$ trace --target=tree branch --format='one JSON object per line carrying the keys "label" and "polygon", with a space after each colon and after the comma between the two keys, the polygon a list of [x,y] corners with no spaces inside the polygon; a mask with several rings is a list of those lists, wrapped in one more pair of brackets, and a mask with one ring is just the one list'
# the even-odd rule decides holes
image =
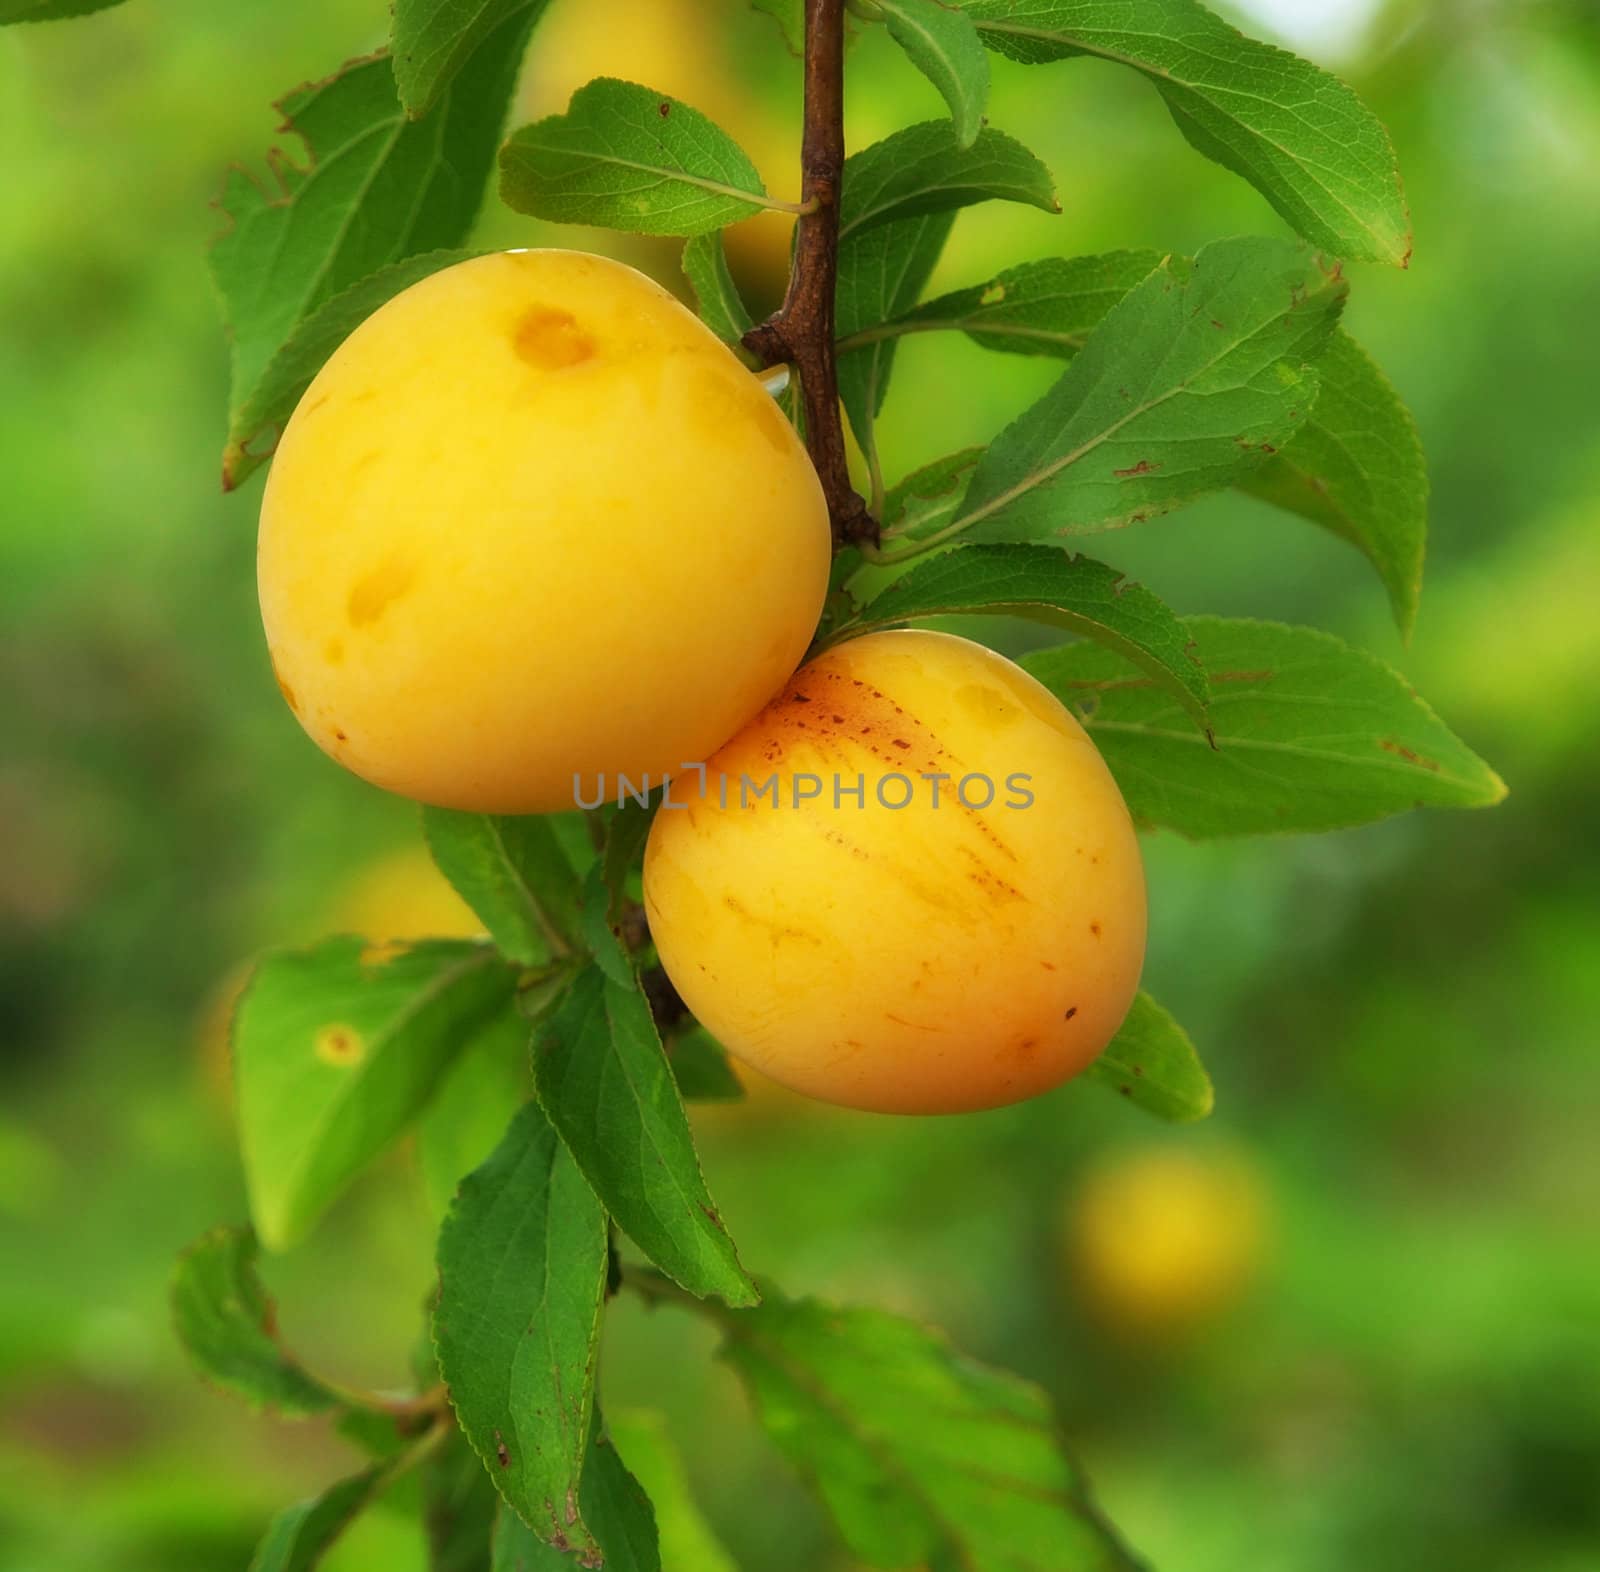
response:
{"label": "tree branch", "polygon": [[801,197],[805,210],[798,221],[795,260],[784,302],[774,315],[745,334],[744,345],[766,366],[789,362],[799,377],[804,403],[806,443],[826,497],[835,545],[877,540],[877,524],[850,482],[839,404],[835,352],[835,316],[840,188],[844,154],[843,103],[844,0],[806,0]]}

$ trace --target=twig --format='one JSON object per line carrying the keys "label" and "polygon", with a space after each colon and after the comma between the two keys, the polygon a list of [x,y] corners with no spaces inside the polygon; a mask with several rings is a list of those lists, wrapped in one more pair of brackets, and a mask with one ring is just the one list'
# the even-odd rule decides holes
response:
{"label": "twig", "polygon": [[411,1398],[393,1398],[382,1393],[343,1387],[328,1381],[329,1386],[351,1404],[393,1419],[404,1434],[416,1433],[448,1410],[448,1390],[442,1382]]}
{"label": "twig", "polygon": [[717,1299],[703,1299],[689,1292],[655,1268],[641,1265],[633,1265],[625,1269],[622,1281],[624,1286],[632,1291],[651,1307],[674,1306],[692,1311],[727,1327],[735,1324],[736,1314]]}
{"label": "twig", "polygon": [[834,338],[840,191],[844,154],[843,103],[844,0],[806,0],[801,194],[804,211],[798,222],[795,260],[785,298],[777,313],[745,334],[743,343],[764,366],[790,362],[801,380],[807,447],[827,500],[835,546],[877,539],[877,526],[867,505],[851,486],[839,406]]}

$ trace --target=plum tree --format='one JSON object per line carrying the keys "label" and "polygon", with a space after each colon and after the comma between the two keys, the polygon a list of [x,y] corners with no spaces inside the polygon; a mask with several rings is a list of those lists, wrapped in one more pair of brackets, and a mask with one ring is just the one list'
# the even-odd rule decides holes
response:
{"label": "plum tree", "polygon": [[[1318,630],[1178,613],[1112,565],[1077,552],[1078,537],[1144,521],[1231,486],[1334,531],[1367,554],[1409,629],[1425,551],[1427,473],[1411,416],[1340,322],[1354,261],[1410,262],[1411,229],[1388,135],[1343,84],[1188,1],[1123,7],[1140,25],[1085,26],[1081,7],[1000,0],[757,0],[765,16],[709,28],[695,0],[610,0],[604,5],[393,0],[391,48],[288,94],[267,184],[232,173],[212,265],[235,344],[222,477],[237,486],[282,429],[262,505],[258,589],[282,691],[310,735],[355,774],[431,805],[426,839],[468,908],[420,892],[416,919],[385,878],[339,924],[472,934],[404,945],[342,939],[265,958],[233,1021],[238,1129],[254,1228],[212,1231],[185,1255],[173,1290],[177,1324],[202,1370],[262,1408],[337,1418],[341,1432],[382,1441],[375,1464],[274,1520],[256,1564],[312,1566],[364,1505],[406,1493],[440,1558],[475,1572],[502,1565],[712,1566],[719,1549],[670,1543],[694,1511],[668,1453],[643,1468],[597,1374],[613,1297],[705,1308],[782,1454],[820,1488],[853,1563],[1124,1568],[1138,1565],[1056,1447],[1046,1394],[972,1364],[911,1318],[790,1297],[746,1271],[700,1160],[685,1102],[733,1096],[724,1047],[756,1073],[756,1102],[930,1114],[999,1107],[1082,1077],[1173,1123],[1205,1116],[1215,1093],[1187,1033],[1139,984],[1147,931],[1144,875],[1132,821],[1203,837],[1349,828],[1421,805],[1489,805],[1505,788],[1393,671]],[[968,207],[1002,201],[1056,214],[1083,202],[998,121],[1027,109],[1023,75],[1093,53],[1154,83],[1195,149],[1221,159],[1299,232],[1090,256],[978,257]],[[397,1141],[413,1141],[437,1231],[437,1283],[412,1393],[325,1383],[276,1342],[256,1251],[290,1246]],[[1072,1218],[1075,1289],[1119,1326],[1165,1328],[1220,1300],[1250,1260],[1249,1209],[1228,1186],[1169,1165],[1093,1184]],[[901,337],[914,333],[1057,362],[1039,397],[976,446],[901,454],[880,422]],[[551,250],[461,258],[497,169],[500,205],[486,225],[572,223],[660,273],[676,261],[705,322],[621,262]],[[1073,635],[1023,662],[905,624],[954,615],[1036,617]],[[897,48],[949,111],[898,127],[891,80],[846,89],[846,34],[858,70]],[[970,387],[917,348],[929,427],[985,437]],[[1004,1469],[963,1468],[998,1433],[1018,1439]],[[990,54],[1004,57],[1005,114],[989,125]],[[874,1274],[884,1298],[920,1310],[910,1279]],[[81,0],[29,0],[29,17],[82,10]],[[534,119],[501,136],[518,85]],[[778,404],[758,378],[782,367],[794,390]]]}
{"label": "plum tree", "polygon": [[1135,994],[1145,948],[1145,889],[1137,839],[1117,786],[1082,728],[1056,699],[1015,665],[986,648],[943,633],[897,631],[871,634],[825,650],[708,763],[704,786],[682,779],[654,822],[644,860],[644,902],[662,963],[692,1012],[735,1055],[781,1083],[826,1101],[886,1112],[953,1112],[1003,1105],[1041,1092],[1087,1067],[1116,1032]]}
{"label": "plum tree", "polygon": [[[776,691],[805,653],[825,595],[830,549],[826,504],[801,442],[756,377],[668,292],[620,262],[547,249],[484,255],[433,274],[389,301],[352,334],[313,380],[285,430],[262,503],[257,576],[268,643],[282,692],[310,736],[339,762],[375,784],[431,804],[482,811],[542,813],[572,805],[575,778],[661,776],[716,749]],[[595,573],[597,555],[617,563],[615,574]]]}

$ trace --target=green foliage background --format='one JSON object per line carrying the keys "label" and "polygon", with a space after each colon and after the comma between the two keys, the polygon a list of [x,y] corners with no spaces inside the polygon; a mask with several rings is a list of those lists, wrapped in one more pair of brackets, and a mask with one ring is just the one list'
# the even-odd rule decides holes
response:
{"label": "green foliage background", "polygon": [[[1593,723],[1600,670],[1600,446],[1593,414],[1593,325],[1600,317],[1600,23],[1578,4],[1396,0],[1333,57],[1392,129],[1418,233],[1411,273],[1361,267],[1347,325],[1392,376],[1421,423],[1434,483],[1429,575],[1413,642],[1402,648],[1367,565],[1336,540],[1236,494],[1093,544],[1179,610],[1319,623],[1394,662],[1514,788],[1495,814],[1412,816],[1365,830],[1276,842],[1148,842],[1155,922],[1147,981],[1197,1039],[1218,1087],[1211,1123],[1166,1133],[1101,1097],[1065,1092],[1015,1110],[953,1121],[894,1121],[769,1102],[696,1112],[708,1173],[747,1264],[787,1287],[927,1316],[968,1349],[1047,1385],[1112,1517],[1160,1569],[1577,1572],[1600,1546],[1600,1277],[1594,1264],[1600,842]],[[205,1024],[229,970],[259,948],[334,926],[352,876],[417,835],[414,814],[344,778],[307,745],[274,693],[253,606],[253,497],[218,494],[227,369],[204,259],[224,157],[258,160],[277,92],[383,40],[370,0],[224,8],[174,0],[0,37],[0,686],[0,1572],[242,1568],[269,1512],[355,1466],[347,1445],[314,1425],[287,1432],[194,1385],[168,1328],[169,1259],[220,1216],[243,1217],[242,1181]],[[1280,228],[1261,198],[1176,140],[1161,102],[1134,78],[1088,61],[1044,77],[995,58],[991,113],[1056,171],[1064,217],[1004,203],[957,224],[930,295],[988,276],[998,259],[1144,247],[1190,254],[1216,234]],[[1170,1145],[1225,1151],[1256,1173],[1271,1219],[1262,1268],[1247,1294],[1181,1342],[1118,1339],[1090,1315],[1061,1243],[1071,1195],[1118,1149]],[[620,1301],[609,1317],[604,1400],[665,1408],[698,1491],[739,1565],[767,1572],[844,1572],[821,1520],[760,1436],[700,1325]],[[415,1154],[403,1150],[362,1180],[309,1241],[265,1267],[289,1336],[316,1370],[383,1385],[405,1368],[431,1269],[432,1224]],[[700,106],[756,151],[770,190],[792,197],[793,173],[758,150],[796,138],[799,77],[771,24],[731,0],[679,6],[683,59],[642,60],[620,26],[607,53],[536,58],[512,123],[555,112],[597,70],[633,75]],[[896,474],[988,435],[1060,369],[944,336],[904,339],[878,439]],[[875,29],[852,57],[852,145],[943,110],[935,91]],[[678,243],[553,231],[492,206],[474,244],[592,243],[676,282]],[[363,1520],[326,1564],[339,1572],[422,1566],[399,1501]],[[735,248],[734,269],[757,307],[780,287],[770,248]],[[1001,624],[995,640],[1018,652],[1048,636]]]}

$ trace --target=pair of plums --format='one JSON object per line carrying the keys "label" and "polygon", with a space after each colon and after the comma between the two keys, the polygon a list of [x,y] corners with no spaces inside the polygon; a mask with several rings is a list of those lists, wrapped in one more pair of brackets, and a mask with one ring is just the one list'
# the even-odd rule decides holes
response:
{"label": "pair of plums", "polygon": [[1118,1029],[1136,989],[1145,943],[1145,890],[1137,840],[1118,789],[1084,730],[1050,693],[999,654],[943,633],[893,630],[833,645],[802,666],[827,594],[831,548],[826,502],[803,446],[760,380],[676,299],[633,269],[593,255],[541,249],[488,255],[447,267],[390,300],[353,333],[310,385],[282,436],[263,501],[257,566],[263,620],[280,688],[307,733],[338,762],[376,785],[429,804],[494,814],[551,813],[671,780],[644,854],[644,901],[658,957],[694,1015],[737,1057],[803,1094],[866,1110],[942,1113],[1006,1105],[1055,1085],[1089,1065]]}

